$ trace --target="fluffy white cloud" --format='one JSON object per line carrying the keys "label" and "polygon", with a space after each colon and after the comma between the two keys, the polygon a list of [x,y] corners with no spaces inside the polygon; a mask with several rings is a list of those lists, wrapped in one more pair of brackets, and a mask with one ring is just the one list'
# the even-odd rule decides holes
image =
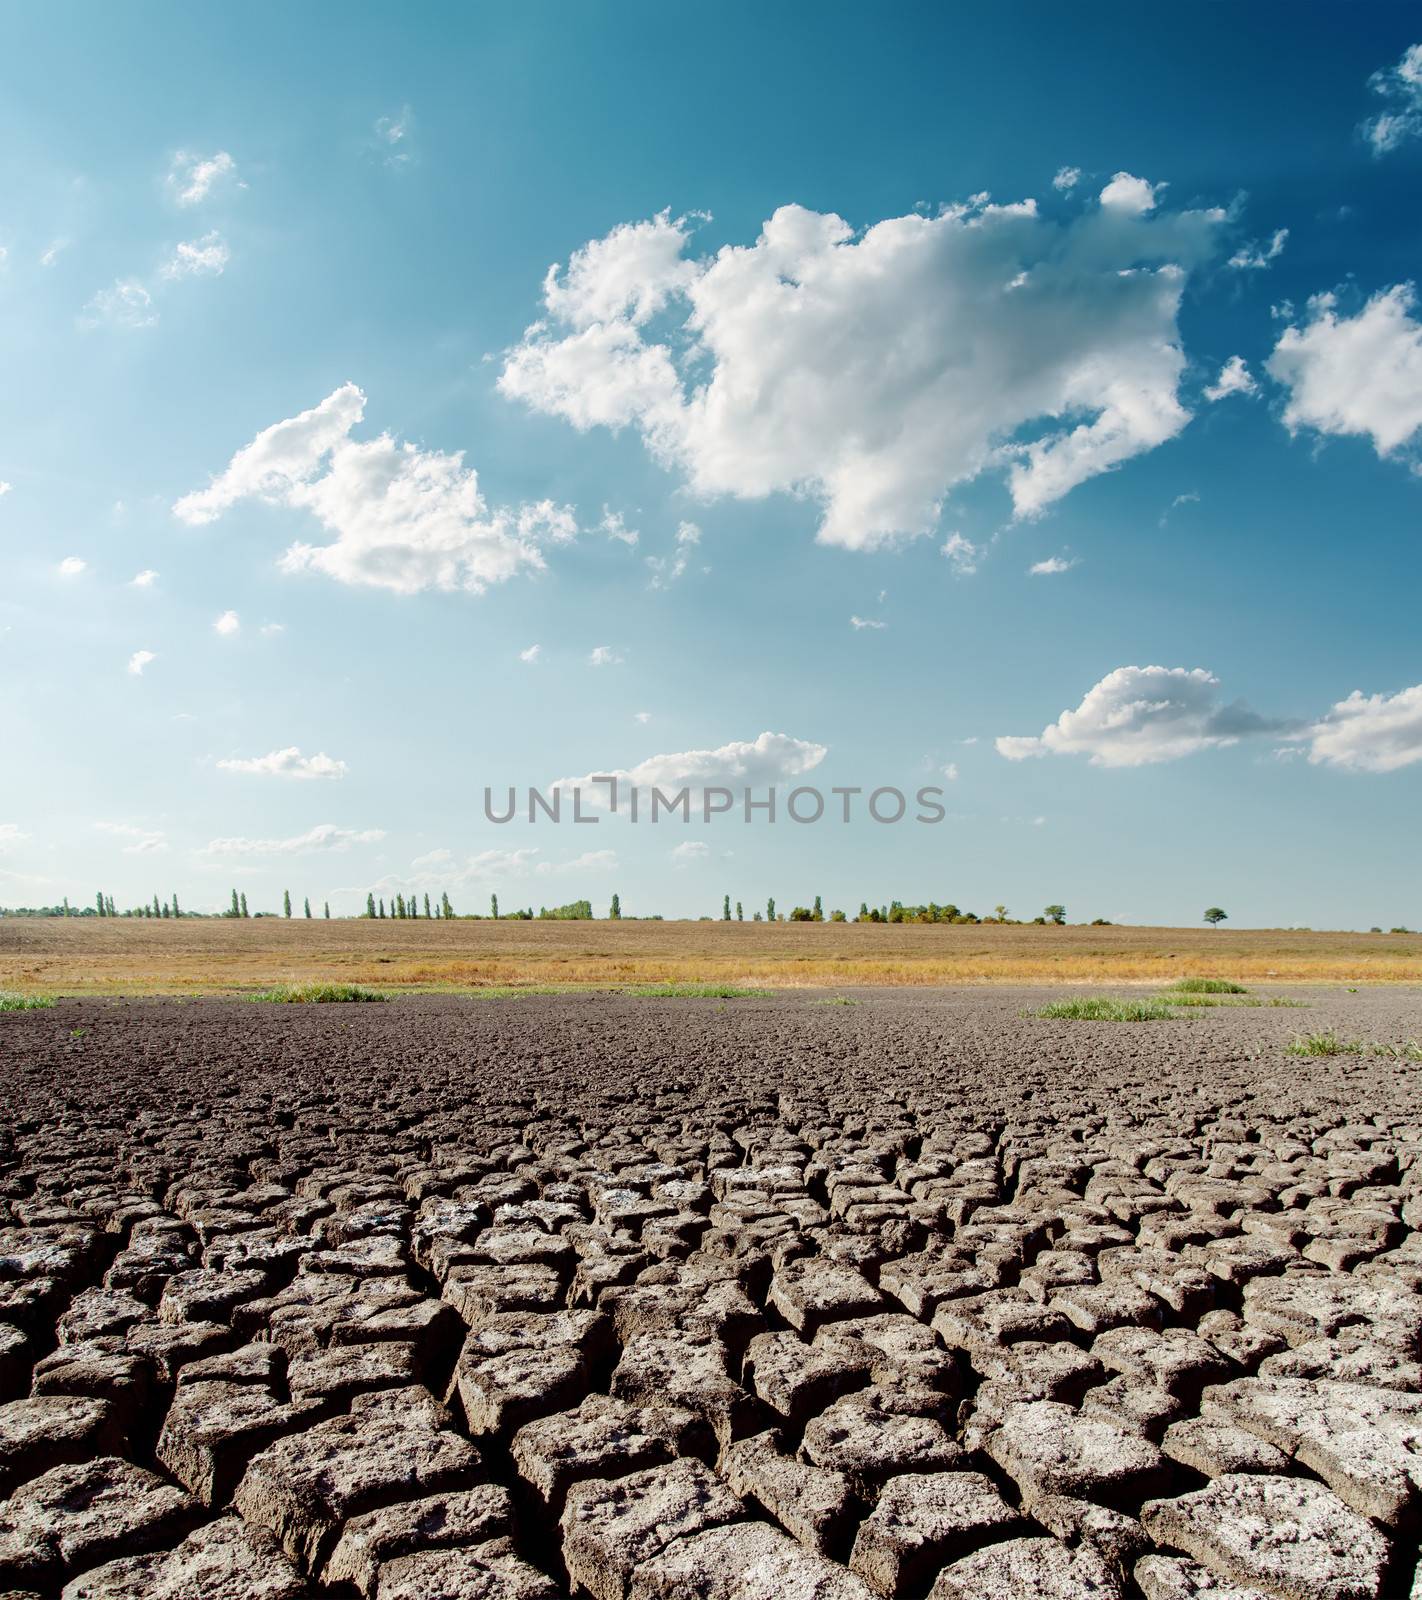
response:
{"label": "fluffy white cloud", "polygon": [[16,823],[0,823],[0,850],[11,848],[28,839],[29,835],[21,830]]}
{"label": "fluffy white cloud", "polygon": [[1422,685],[1416,685],[1391,695],[1377,694],[1366,696],[1357,690],[1338,703],[1319,721],[1306,731],[1309,762],[1374,773],[1387,773],[1422,761]]}
{"label": "fluffy white cloud", "polygon": [[[613,871],[620,864],[613,849],[593,850],[559,862],[540,859],[541,851],[536,847],[492,848],[460,858],[452,851],[442,847],[413,859],[410,874],[388,874],[369,887],[369,892],[382,893],[453,889],[479,884]],[[367,893],[367,886],[360,886],[358,893]]]}
{"label": "fluffy white cloud", "polygon": [[[733,741],[719,747],[655,755],[630,768],[599,768],[599,775],[617,777],[619,809],[626,809],[626,791],[633,786],[646,798],[654,786],[668,796],[685,787],[695,795],[711,786],[764,789],[802,776],[818,766],[828,752],[826,746],[767,731],[753,741]],[[567,792],[576,786],[582,790],[584,807],[606,805],[609,785],[593,782],[592,774],[584,777],[559,779],[554,786]]]}
{"label": "fluffy white cloud", "polygon": [[212,231],[198,239],[178,244],[172,257],[159,268],[160,276],[170,281],[190,276],[221,275],[230,259],[230,249],[218,232]]}
{"label": "fluffy white cloud", "polygon": [[214,631],[220,635],[226,637],[234,636],[240,632],[241,625],[239,615],[233,610],[227,610],[218,617],[212,624]]}
{"label": "fluffy white cloud", "polygon": [[300,835],[283,839],[257,839],[234,837],[213,839],[204,848],[203,853],[210,856],[288,855],[330,851],[344,851],[354,846],[379,842],[386,836],[382,829],[353,830],[323,823]]}
{"label": "fluffy white cloud", "polygon": [[81,325],[92,328],[105,324],[125,328],[136,329],[155,326],[160,316],[153,306],[151,294],[139,280],[130,278],[118,280],[109,288],[97,292],[89,302],[80,318]]}
{"label": "fluffy white cloud", "polygon": [[175,202],[184,207],[195,205],[206,199],[216,182],[235,173],[236,163],[227,151],[219,151],[208,157],[200,157],[181,151],[176,154],[167,181]]}
{"label": "fluffy white cloud", "polygon": [[1189,419],[1176,394],[1184,364],[1175,318],[1188,271],[1214,253],[1223,211],[1154,213],[1156,187],[1121,173],[1071,220],[1042,218],[1033,202],[994,206],[983,196],[929,218],[916,213],[880,222],[859,234],[837,216],[786,205],[769,218],[755,243],[688,259],[690,221],[663,214],[586,245],[544,280],[545,316],[508,355],[499,383],[504,394],[583,428],[635,426],[658,461],[684,473],[695,493],[757,499],[777,492],[806,493],[822,503],[821,541],[862,550],[933,530],[948,491],[988,470],[1006,470],[1017,515],[1035,515],[1080,483],[1172,438]]}
{"label": "fluffy white cloud", "polygon": [[644,725],[649,723],[652,719],[652,713],[645,711],[639,711],[634,713],[634,719],[639,723]]}
{"label": "fluffy white cloud", "polygon": [[1214,403],[1234,394],[1249,396],[1257,394],[1258,386],[1242,356],[1234,355],[1227,360],[1214,383],[1204,388],[1203,397],[1209,402]]}
{"label": "fluffy white cloud", "polygon": [[346,775],[348,768],[345,762],[320,753],[307,757],[302,755],[298,747],[293,746],[258,757],[221,759],[216,763],[219,769],[232,772],[303,780],[340,779]]}
{"label": "fluffy white cloud", "polygon": [[1082,175],[1081,168],[1065,165],[1059,168],[1052,181],[1054,188],[1063,193],[1070,192],[1080,182]]}
{"label": "fluffy white cloud", "polygon": [[276,622],[268,622],[260,625],[259,632],[263,637],[274,638],[286,633],[286,625]]}
{"label": "fluffy white cloud", "polygon": [[1089,690],[1076,710],[1066,710],[1038,736],[1002,736],[994,741],[999,754],[1013,761],[1048,755],[1087,755],[1093,765],[1112,767],[1140,766],[1177,759],[1205,749],[1233,744],[1245,735],[1285,731],[1291,725],[1258,717],[1240,702],[1221,704],[1218,678],[1204,669],[1126,666],[1114,670]]}
{"label": "fluffy white cloud", "polygon": [[675,541],[675,554],[671,557],[645,557],[646,564],[652,575],[649,586],[654,589],[666,589],[679,580],[686,572],[692,552],[701,541],[701,531],[698,525],[688,521],[679,523]]}
{"label": "fluffy white cloud", "polygon": [[13,486],[8,481],[0,480],[0,498],[11,492]]}
{"label": "fluffy white cloud", "polygon": [[1032,564],[1028,570],[1030,575],[1056,575],[1064,573],[1079,565],[1079,559],[1055,555]]}
{"label": "fluffy white cloud", "polygon": [[540,876],[558,876],[615,870],[619,864],[617,853],[613,848],[584,852],[578,856],[562,862],[539,861],[533,870]]}
{"label": "fluffy white cloud", "polygon": [[601,645],[594,648],[590,653],[588,659],[588,664],[595,668],[622,664],[624,659],[612,646]]}
{"label": "fluffy white cloud", "polygon": [[82,558],[75,556],[69,556],[61,560],[56,567],[60,576],[67,578],[79,576],[87,570],[87,562]]}
{"label": "fluffy white cloud", "polygon": [[969,576],[976,573],[979,560],[982,554],[982,547],[969,540],[959,532],[955,531],[949,535],[941,549],[941,554],[949,561],[955,576]]}
{"label": "fluffy white cloud", "polygon": [[1292,432],[1305,427],[1327,435],[1369,435],[1379,456],[1392,454],[1414,439],[1422,428],[1422,325],[1412,315],[1416,296],[1411,284],[1399,284],[1373,295],[1354,317],[1338,315],[1336,295],[1322,294],[1309,300],[1307,322],[1286,327],[1266,365],[1271,376],[1290,391],[1282,419]]}
{"label": "fluffy white cloud", "polygon": [[100,821],[94,825],[98,830],[129,841],[123,847],[123,854],[150,854],[161,853],[168,848],[166,836],[162,831],[144,829],[133,825]]}
{"label": "fluffy white cloud", "polygon": [[850,627],[856,631],[868,630],[882,630],[887,628],[888,624],[884,620],[869,618],[863,618],[857,615],[850,615]]}
{"label": "fluffy white cloud", "polygon": [[127,666],[127,671],[130,675],[141,676],[147,666],[157,659],[156,653],[148,650],[137,650],[130,656]]}
{"label": "fluffy white cloud", "polygon": [[536,664],[542,657],[542,646],[536,643],[519,652],[519,660],[527,664]]}
{"label": "fluffy white cloud", "polygon": [[424,451],[385,434],[365,443],[348,437],[365,412],[365,395],[353,384],[345,384],[312,409],[265,429],[240,451],[207,488],[182,497],[172,508],[180,519],[192,525],[209,524],[232,505],[249,498],[309,511],[335,538],[329,545],[293,544],[280,560],[283,571],[317,570],[344,583],[380,587],[407,594],[430,588],[480,592],[523,571],[544,568],[543,546],[570,541],[578,530],[571,509],[545,501],[509,508],[489,508],[479,491],[477,473],[463,464],[463,452]]}
{"label": "fluffy white cloud", "polygon": [[146,569],[137,573],[130,583],[130,587],[145,588],[152,587],[159,575],[157,571],[152,569]]}
{"label": "fluffy white cloud", "polygon": [[678,844],[668,853],[676,865],[683,866],[708,858],[710,854],[709,845],[703,841],[689,840]]}
{"label": "fluffy white cloud", "polygon": [[623,515],[604,505],[602,518],[598,524],[598,531],[603,533],[608,537],[631,547],[637,544],[640,536],[638,531],[627,527]]}
{"label": "fluffy white cloud", "polygon": [[1408,140],[1422,135],[1422,45],[1409,46],[1395,65],[1375,73],[1369,81],[1369,87],[1385,101],[1385,109],[1363,123],[1360,130],[1376,157],[1389,152]]}
{"label": "fluffy white cloud", "polygon": [[1285,228],[1275,231],[1267,245],[1255,243],[1249,243],[1242,246],[1229,259],[1227,264],[1230,268],[1245,270],[1264,270],[1283,252],[1289,236],[1289,230]]}

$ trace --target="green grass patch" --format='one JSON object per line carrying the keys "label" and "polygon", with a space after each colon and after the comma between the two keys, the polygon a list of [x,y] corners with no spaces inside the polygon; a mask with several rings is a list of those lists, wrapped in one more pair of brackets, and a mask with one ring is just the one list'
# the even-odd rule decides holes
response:
{"label": "green grass patch", "polygon": [[1087,997],[1049,1003],[1034,1014],[1042,1018],[1064,1020],[1139,1022],[1177,1019],[1180,1013],[1167,1001],[1158,997],[1135,1000],[1119,1000],[1106,997]]}
{"label": "green grass patch", "polygon": [[617,992],[633,997],[648,998],[715,998],[719,999],[772,998],[773,990],[715,983],[667,983],[661,984],[627,986]]}
{"label": "green grass patch", "polygon": [[1362,1041],[1345,1039],[1332,1030],[1299,1035],[1285,1047],[1290,1055],[1306,1057],[1334,1057],[1342,1055],[1361,1055],[1366,1051]]}
{"label": "green grass patch", "polygon": [[281,984],[252,994],[250,999],[260,1002],[286,1004],[340,1003],[359,1002],[384,1002],[390,997],[383,992],[354,984],[328,983]]}
{"label": "green grass patch", "polygon": [[1170,990],[1175,993],[1201,995],[1243,995],[1248,993],[1247,988],[1230,980],[1201,977],[1186,977],[1169,986]]}
{"label": "green grass patch", "polygon": [[46,995],[27,995],[6,991],[0,991],[0,1012],[14,1012],[52,1008],[55,1003],[54,997]]}

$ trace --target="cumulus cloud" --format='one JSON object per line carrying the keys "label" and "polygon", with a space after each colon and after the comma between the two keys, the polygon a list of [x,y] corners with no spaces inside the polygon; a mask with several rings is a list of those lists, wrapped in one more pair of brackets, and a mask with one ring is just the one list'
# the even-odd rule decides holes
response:
{"label": "cumulus cloud", "polygon": [[[710,786],[764,789],[803,776],[819,765],[828,752],[826,746],[768,731],[752,741],[733,741],[713,749],[699,749],[653,756],[630,768],[603,767],[597,775],[617,777],[619,809],[625,809],[627,791],[634,786],[647,799],[654,787],[669,796],[684,788],[697,795]],[[583,805],[606,805],[609,785],[593,782],[593,774],[581,777],[559,779],[554,787],[567,791],[576,786],[583,791]]]}
{"label": "cumulus cloud", "polygon": [[172,257],[159,268],[160,276],[169,281],[191,276],[221,275],[230,260],[230,249],[217,231],[211,231],[199,239],[178,243]]}
{"label": "cumulus cloud", "polygon": [[976,573],[979,560],[982,554],[982,547],[969,540],[959,532],[955,531],[949,535],[941,550],[941,554],[949,561],[955,576],[969,576]]}
{"label": "cumulus cloud", "polygon": [[578,531],[571,509],[545,501],[510,508],[490,508],[480,493],[476,471],[464,465],[462,452],[426,451],[385,434],[366,442],[349,437],[364,415],[366,397],[355,384],[345,384],[312,409],[262,430],[206,488],[181,497],[172,508],[179,519],[195,526],[209,523],[246,498],[308,511],[335,538],[326,545],[293,543],[279,562],[285,572],[316,571],[347,584],[381,587],[406,595],[430,588],[478,592],[525,571],[544,568],[543,546],[568,542]]}
{"label": "cumulus cloud", "polygon": [[157,571],[152,569],[145,569],[137,574],[130,582],[130,587],[145,588],[152,587],[159,575]]}
{"label": "cumulus cloud", "polygon": [[640,536],[638,531],[627,527],[622,513],[612,511],[609,507],[604,506],[602,518],[598,524],[598,530],[610,538],[631,547],[637,544]]}
{"label": "cumulus cloud", "polygon": [[21,830],[16,823],[0,823],[0,850],[12,848],[28,839],[29,835]]}
{"label": "cumulus cloud", "polygon": [[753,244],[690,258],[691,219],[661,214],[586,245],[544,279],[544,315],[508,355],[499,382],[503,394],[579,427],[636,428],[655,457],[702,495],[758,499],[781,491],[810,495],[822,505],[820,541],[862,550],[933,531],[950,489],[992,470],[1006,473],[1017,516],[1035,515],[1084,481],[1174,437],[1189,419],[1176,394],[1184,364],[1175,319],[1187,273],[1215,252],[1223,211],[1155,212],[1157,186],[1121,173],[1068,221],[1048,221],[1031,201],[998,206],[981,196],[931,217],[915,213],[879,222],[859,234],[840,218],[791,205],[774,212]]}
{"label": "cumulus cloud", "polygon": [[624,659],[613,646],[601,645],[594,648],[588,656],[588,664],[595,668],[623,664]]}
{"label": "cumulus cloud", "polygon": [[239,615],[233,610],[227,610],[218,617],[212,624],[214,631],[220,635],[226,637],[234,636],[240,632],[241,625]]}
{"label": "cumulus cloud", "polygon": [[159,319],[159,312],[153,307],[152,297],[147,288],[136,278],[116,280],[110,288],[98,291],[88,303],[80,317],[81,326],[95,328],[105,324],[120,328],[137,329],[155,326]]}
{"label": "cumulus cloud", "polygon": [[60,561],[57,566],[57,570],[60,576],[67,578],[76,577],[84,573],[87,569],[87,562],[82,558],[75,556],[68,556]]}
{"label": "cumulus cloud", "polygon": [[675,540],[675,554],[670,557],[646,557],[646,564],[652,575],[648,587],[655,589],[666,589],[679,580],[686,572],[692,552],[701,541],[701,530],[697,524],[683,520],[678,527]]}
{"label": "cumulus cloud", "polygon": [[11,492],[13,485],[7,481],[0,480],[0,498]]}
{"label": "cumulus cloud", "polygon": [[1140,766],[1178,759],[1205,749],[1231,745],[1247,735],[1288,732],[1293,725],[1260,717],[1238,701],[1228,705],[1221,703],[1219,679],[1205,669],[1125,666],[1114,670],[1089,690],[1076,710],[1066,710],[1038,736],[1001,736],[994,741],[999,754],[1014,761],[1049,755],[1087,755],[1093,765],[1112,767]]}
{"label": "cumulus cloud", "polygon": [[167,181],[175,202],[180,206],[186,207],[198,204],[205,200],[218,181],[232,175],[236,169],[235,161],[228,152],[221,150],[210,156],[202,157],[180,151],[175,156]]}
{"label": "cumulus cloud", "polygon": [[645,711],[638,711],[633,714],[635,720],[639,723],[644,725],[649,723],[652,719],[652,713]]}
{"label": "cumulus cloud", "polygon": [[1405,282],[1376,293],[1355,316],[1339,315],[1337,296],[1323,293],[1309,300],[1307,321],[1286,327],[1266,365],[1271,376],[1290,391],[1282,419],[1292,432],[1305,428],[1327,435],[1366,435],[1380,457],[1394,454],[1415,439],[1422,427],[1422,325],[1412,314],[1417,300],[1413,286]]}
{"label": "cumulus cloud", "polygon": [[1422,135],[1422,44],[1409,46],[1395,65],[1377,72],[1369,80],[1369,88],[1384,101],[1384,109],[1361,125],[1360,131],[1376,156],[1381,156],[1397,148],[1408,140]]}
{"label": "cumulus cloud", "polygon": [[1028,570],[1030,575],[1038,576],[1045,575],[1056,575],[1064,573],[1079,565],[1079,559],[1055,555],[1032,564]]}
{"label": "cumulus cloud", "polygon": [[544,860],[538,847],[512,848],[491,848],[462,857],[447,848],[438,848],[413,859],[410,874],[389,873],[372,885],[359,887],[358,893],[382,893],[453,889],[479,884],[604,872],[616,869],[620,863],[613,849],[591,850],[561,861]]}
{"label": "cumulus cloud", "polygon": [[1370,773],[1388,773],[1422,761],[1422,684],[1390,694],[1365,695],[1355,690],[1304,733],[1309,742],[1309,762]]}
{"label": "cumulus cloud", "polygon": [[221,759],[216,763],[219,769],[231,772],[303,780],[342,779],[348,771],[345,761],[332,758],[322,752],[308,757],[302,755],[298,747],[293,746],[258,757]]}
{"label": "cumulus cloud", "polygon": [[1059,168],[1052,181],[1054,188],[1063,193],[1070,192],[1080,181],[1082,176],[1081,169],[1077,167],[1065,165]]}
{"label": "cumulus cloud", "polygon": [[856,631],[867,630],[882,630],[888,627],[886,622],[879,619],[865,618],[852,614],[849,620],[851,628]]}
{"label": "cumulus cloud", "polygon": [[536,664],[542,657],[542,646],[536,643],[519,652],[519,660],[527,664]]}
{"label": "cumulus cloud", "polygon": [[544,877],[616,870],[619,864],[617,853],[611,848],[586,852],[562,862],[539,861],[534,868],[536,874]]}
{"label": "cumulus cloud", "polygon": [[123,854],[152,854],[164,852],[168,847],[165,833],[158,830],[150,830],[127,824],[100,821],[94,825],[97,829],[110,835],[130,841],[121,848]]}
{"label": "cumulus cloud", "polygon": [[347,850],[354,846],[379,842],[386,836],[383,829],[352,830],[327,823],[315,826],[305,834],[282,839],[255,839],[243,837],[214,838],[204,848],[203,853],[210,856],[288,855]]}
{"label": "cumulus cloud", "polygon": [[1267,244],[1251,242],[1241,246],[1229,259],[1227,265],[1237,270],[1262,270],[1267,268],[1282,254],[1289,236],[1289,229],[1276,230]]}
{"label": "cumulus cloud", "polygon": [[1252,396],[1258,393],[1258,386],[1242,356],[1234,355],[1227,360],[1214,383],[1204,388],[1203,397],[1209,402],[1214,403],[1234,394]]}
{"label": "cumulus cloud", "polygon": [[127,666],[127,671],[130,675],[139,676],[143,675],[145,668],[157,658],[156,654],[149,650],[137,650],[130,656]]}
{"label": "cumulus cloud", "polygon": [[683,866],[708,858],[710,854],[710,846],[703,841],[689,840],[678,844],[668,853],[676,865]]}

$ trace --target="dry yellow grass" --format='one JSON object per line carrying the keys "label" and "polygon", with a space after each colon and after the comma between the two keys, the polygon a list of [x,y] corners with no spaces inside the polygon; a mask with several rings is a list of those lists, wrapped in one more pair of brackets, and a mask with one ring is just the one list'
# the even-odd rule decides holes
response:
{"label": "dry yellow grass", "polygon": [[0,989],[61,994],[221,993],[295,982],[356,982],[390,989],[546,985],[593,987],[672,982],[719,982],[766,986],[936,985],[970,983],[1160,983],[1186,976],[1214,976],[1252,982],[1422,983],[1422,936],[1206,929],[815,924],[333,920],[162,921],[85,919],[0,919]]}

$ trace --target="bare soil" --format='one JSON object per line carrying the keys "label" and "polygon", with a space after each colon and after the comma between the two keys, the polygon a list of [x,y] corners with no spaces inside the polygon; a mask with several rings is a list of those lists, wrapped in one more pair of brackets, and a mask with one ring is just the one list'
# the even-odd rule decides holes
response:
{"label": "bare soil", "polygon": [[1284,1048],[1301,1030],[1390,1045],[1422,1038],[1422,995],[1396,989],[1280,989],[1302,1006],[1204,1009],[1173,1023],[1081,1023],[1031,1017],[1052,989],[808,991],[733,1001],[561,996],[491,1000],[409,995],[383,1005],[270,1006],[233,999],[84,999],[0,1019],[0,1592],[80,1600],[596,1595],[597,1600],[1055,1596],[1158,1600],[1217,1593],[1339,1600],[1410,1593],[1422,1524],[1422,1065],[1368,1054],[1298,1059]]}

